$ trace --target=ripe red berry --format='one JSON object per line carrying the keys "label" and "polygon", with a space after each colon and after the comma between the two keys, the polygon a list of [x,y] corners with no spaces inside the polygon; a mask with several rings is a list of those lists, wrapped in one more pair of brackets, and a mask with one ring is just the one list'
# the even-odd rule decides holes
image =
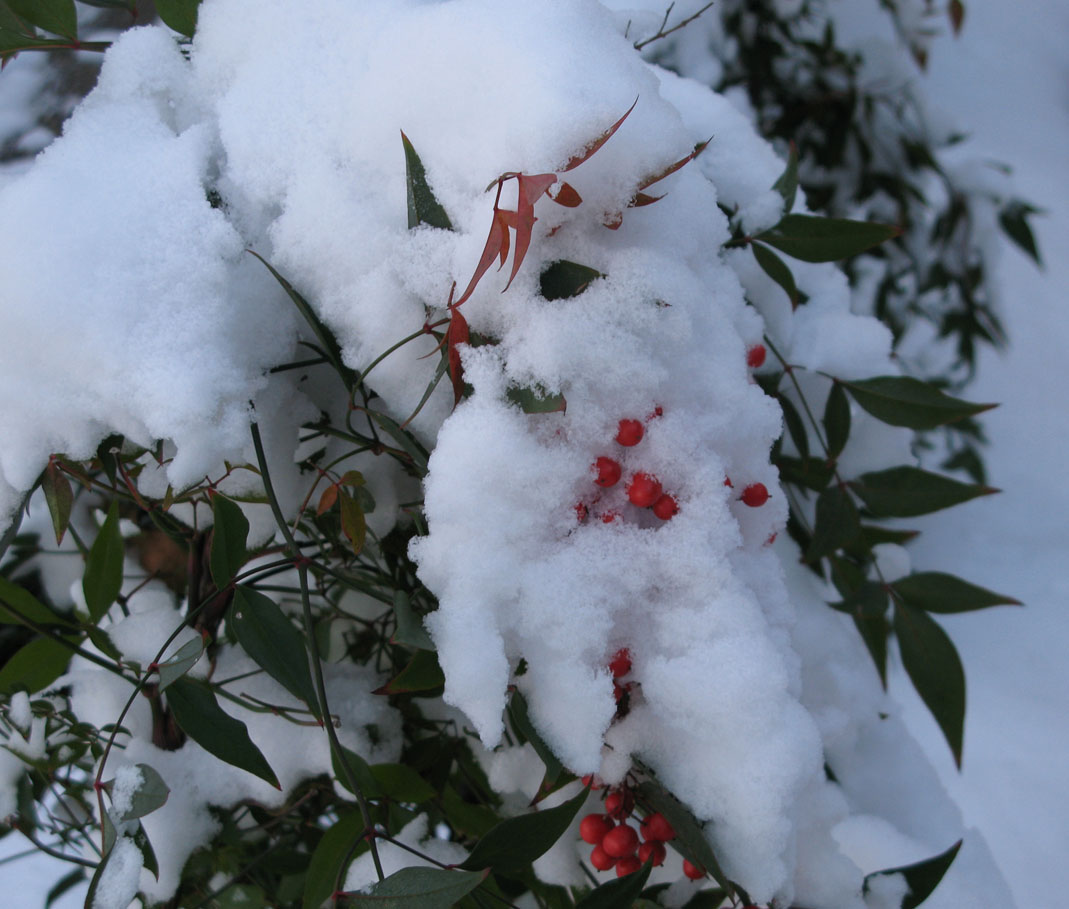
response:
{"label": "ripe red berry", "polygon": [[642,866],[642,862],[635,856],[629,856],[619,859],[616,865],[616,871],[617,877],[622,877],[633,873],[639,870]]}
{"label": "ripe red berry", "polygon": [[605,810],[610,816],[619,820],[622,820],[631,815],[634,805],[634,798],[632,794],[629,790],[624,789],[611,792],[606,796],[605,803]]}
{"label": "ripe red berry", "polygon": [[644,818],[640,825],[643,838],[649,841],[667,842],[675,838],[675,831],[665,817],[659,813],[653,813]]}
{"label": "ripe red berry", "polygon": [[666,849],[663,843],[655,841],[649,841],[640,845],[638,852],[638,859],[644,864],[652,858],[652,865],[659,866],[664,863],[666,856]]}
{"label": "ripe red berry", "polygon": [[586,520],[588,513],[587,507],[584,503],[580,502],[573,506],[577,515],[578,522],[582,523]]}
{"label": "ripe red berry", "polygon": [[621,419],[618,425],[618,432],[615,439],[621,446],[630,447],[636,445],[641,441],[644,435],[644,428],[640,421],[633,419]]}
{"label": "ripe red berry", "polygon": [[747,365],[751,368],[755,369],[761,367],[765,361],[766,357],[766,350],[763,344],[757,344],[750,348],[747,353]]}
{"label": "ripe red berry", "polygon": [[613,656],[608,666],[614,678],[618,678],[628,674],[631,670],[632,666],[629,650],[626,648],[620,648]]}
{"label": "ripe red berry", "polygon": [[613,828],[614,824],[607,816],[599,814],[589,814],[582,819],[580,825],[580,836],[582,840],[590,844],[600,844],[606,833]]}
{"label": "ripe red berry", "polygon": [[591,864],[599,871],[606,871],[612,868],[616,864],[617,859],[607,854],[601,845],[596,845],[592,851],[590,857]]}
{"label": "ripe red berry", "polygon": [[648,507],[654,504],[662,494],[662,488],[660,482],[653,476],[642,471],[633,475],[632,479],[627,489],[628,498],[635,505],[641,507]]}
{"label": "ripe red berry", "polygon": [[685,859],[683,861],[683,872],[690,880],[698,880],[704,878],[705,874],[704,870]]}
{"label": "ripe red berry", "polygon": [[601,842],[601,846],[608,855],[615,858],[620,858],[633,855],[639,843],[639,837],[634,828],[626,824],[621,824],[606,833]]}
{"label": "ripe red berry", "polygon": [[622,472],[620,464],[609,457],[598,457],[594,465],[593,465],[597,475],[594,482],[599,486],[607,488],[616,484],[620,479]]}
{"label": "ripe red berry", "polygon": [[666,521],[671,519],[679,510],[678,504],[675,498],[668,494],[663,494],[653,503],[652,508],[653,513],[660,519]]}
{"label": "ripe red berry", "polygon": [[745,487],[741,496],[743,503],[751,507],[761,507],[769,498],[769,493],[766,487],[761,483],[754,483]]}

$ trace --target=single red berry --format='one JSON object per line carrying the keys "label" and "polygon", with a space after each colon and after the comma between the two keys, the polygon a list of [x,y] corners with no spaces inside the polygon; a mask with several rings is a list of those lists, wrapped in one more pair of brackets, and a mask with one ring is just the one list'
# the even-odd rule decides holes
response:
{"label": "single red berry", "polygon": [[616,865],[616,871],[617,877],[622,877],[633,873],[639,870],[642,866],[642,862],[635,856],[627,856],[620,859]]}
{"label": "single red berry", "polygon": [[598,871],[607,871],[613,867],[616,863],[617,859],[607,854],[601,845],[596,845],[592,851],[590,857],[590,862]]}
{"label": "single red berry", "polygon": [[644,435],[644,428],[640,421],[633,419],[621,419],[618,425],[618,432],[615,439],[621,446],[630,447],[636,445],[641,441]]}
{"label": "single red berry", "polygon": [[733,488],[733,485],[729,477],[725,477],[724,483],[723,485],[730,488]]}
{"label": "single red berry", "polygon": [[663,843],[655,841],[649,841],[640,845],[638,852],[638,859],[644,864],[652,858],[652,865],[659,866],[663,864],[666,858],[666,849]]}
{"label": "single red berry", "polygon": [[704,878],[705,874],[704,870],[685,859],[683,861],[683,872],[690,880],[698,880]]}
{"label": "single red berry", "polygon": [[751,368],[755,369],[761,367],[765,361],[766,357],[766,350],[763,344],[757,344],[750,348],[747,353],[747,365]]}
{"label": "single red berry", "polygon": [[628,648],[620,648],[613,656],[608,666],[614,678],[618,678],[627,675],[631,670],[632,666],[630,654]]}
{"label": "single red berry", "polygon": [[641,823],[642,836],[648,841],[668,842],[676,837],[675,831],[665,817],[658,812],[647,816]]}
{"label": "single red berry", "polygon": [[586,520],[588,513],[587,505],[579,501],[574,507],[579,522],[581,523]]}
{"label": "single red berry", "polygon": [[617,819],[622,820],[630,816],[634,806],[634,797],[628,789],[612,791],[607,795],[604,803],[606,812],[612,817]]}
{"label": "single red berry", "polygon": [[601,846],[608,855],[615,858],[620,858],[633,855],[639,843],[639,837],[634,828],[626,824],[621,824],[606,833],[601,842]]}
{"label": "single red berry", "polygon": [[769,498],[769,493],[766,487],[761,483],[754,483],[745,487],[741,495],[741,499],[743,503],[751,507],[761,507]]}
{"label": "single red berry", "polygon": [[597,485],[607,488],[616,484],[620,479],[622,472],[620,464],[612,459],[607,457],[598,457],[593,466],[597,474],[595,481]]}
{"label": "single red berry", "polygon": [[627,489],[628,498],[635,505],[641,507],[648,507],[654,504],[663,492],[660,482],[653,476],[642,471],[633,475],[632,479]]}
{"label": "single red berry", "polygon": [[603,814],[589,814],[582,819],[580,825],[580,836],[584,842],[594,845],[600,844],[603,838],[614,826],[613,821]]}
{"label": "single red berry", "polygon": [[671,519],[679,510],[678,504],[675,498],[668,494],[663,494],[653,503],[652,508],[653,513],[660,519],[666,521]]}

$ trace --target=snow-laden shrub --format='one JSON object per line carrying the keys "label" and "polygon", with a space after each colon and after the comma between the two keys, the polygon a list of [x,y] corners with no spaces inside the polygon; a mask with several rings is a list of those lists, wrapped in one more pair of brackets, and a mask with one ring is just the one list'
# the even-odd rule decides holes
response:
{"label": "snow-laden shrub", "polygon": [[[0,335],[0,509],[9,525],[0,588],[4,646],[0,815],[27,835],[59,833],[96,906],[247,900],[310,907],[394,893],[409,906],[628,904],[857,907],[916,905],[934,889],[960,906],[1005,890],[978,834],[968,832],[882,691],[892,627],[905,665],[960,761],[965,679],[952,644],[931,616],[1010,601],[943,573],[911,573],[900,522],[991,491],[917,468],[914,435],[984,410],[899,373],[888,328],[851,308],[851,285],[835,264],[895,237],[896,226],[808,214],[795,157],[782,159],[723,94],[643,60],[625,22],[596,2],[208,0],[158,5],[170,25],[196,34],[187,47],[162,27],[128,31],[109,49],[96,87],[29,171],[0,187],[5,298]],[[590,831],[603,811],[620,821],[617,849]],[[641,860],[626,854],[643,818]]]}

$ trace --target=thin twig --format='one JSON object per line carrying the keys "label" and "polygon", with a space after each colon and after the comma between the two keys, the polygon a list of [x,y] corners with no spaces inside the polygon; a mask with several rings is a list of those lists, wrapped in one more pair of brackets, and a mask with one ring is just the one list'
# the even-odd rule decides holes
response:
{"label": "thin twig", "polygon": [[690,23],[698,18],[705,12],[713,6],[715,2],[709,2],[696,12],[671,28],[665,30],[665,26],[675,4],[674,2],[669,5],[666,11],[660,28],[656,34],[643,41],[637,42],[633,45],[636,50],[641,50],[646,46],[654,41],[659,40],[683,28]]}

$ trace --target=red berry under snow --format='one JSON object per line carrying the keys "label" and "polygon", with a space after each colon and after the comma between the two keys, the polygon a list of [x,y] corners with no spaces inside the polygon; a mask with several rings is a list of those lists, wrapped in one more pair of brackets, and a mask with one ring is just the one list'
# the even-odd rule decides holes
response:
{"label": "red berry under snow", "polygon": [[574,506],[578,521],[581,523],[586,520],[588,513],[588,509],[584,503],[580,502]]}
{"label": "red berry under snow", "polygon": [[592,851],[590,857],[590,862],[598,871],[606,871],[612,868],[616,864],[617,859],[608,855],[600,845],[596,845]]}
{"label": "red berry under snow", "polygon": [[635,505],[641,507],[648,507],[653,505],[660,497],[662,493],[662,486],[655,476],[642,472],[633,475],[632,479],[627,489],[628,498]]}
{"label": "red berry under snow", "polygon": [[614,460],[603,456],[598,458],[593,466],[597,474],[595,481],[597,485],[607,488],[616,484],[620,479],[622,472],[620,464]]}
{"label": "red berry under snow", "polygon": [[627,789],[614,791],[608,794],[605,800],[605,810],[612,817],[621,820],[631,815],[634,805],[634,797]]}
{"label": "red berry under snow", "polygon": [[614,678],[618,678],[627,674],[631,671],[632,665],[629,650],[626,648],[622,648],[613,655],[608,667]]}
{"label": "red berry under snow", "polygon": [[621,446],[630,447],[636,445],[641,441],[644,435],[644,428],[640,421],[633,419],[621,419],[618,425],[618,432],[615,439]]}
{"label": "red berry under snow", "polygon": [[662,494],[653,504],[651,510],[660,519],[666,521],[671,519],[679,510],[678,504],[675,498],[668,494]]}
{"label": "red berry under snow", "polygon": [[589,844],[600,844],[605,835],[614,827],[613,823],[606,815],[596,814],[589,814],[581,820],[579,832],[582,839]]}
{"label": "red berry under snow", "polygon": [[638,835],[634,828],[625,824],[621,824],[608,832],[602,839],[601,846],[608,855],[615,858],[620,858],[633,855],[638,847],[639,841]]}
{"label": "red berry under snow", "polygon": [[769,498],[769,493],[766,487],[761,483],[754,483],[745,487],[741,495],[741,499],[743,503],[751,507],[761,507]]}
{"label": "red berry under snow", "polygon": [[616,871],[617,877],[622,877],[633,873],[639,870],[643,864],[636,856],[627,856],[619,860],[616,865]]}
{"label": "red berry under snow", "polygon": [[649,841],[640,845],[638,852],[638,858],[640,862],[644,863],[652,858],[652,865],[659,866],[663,864],[665,860],[667,852],[663,843],[655,841]]}
{"label": "red berry under snow", "polygon": [[706,876],[704,870],[685,859],[683,861],[683,872],[690,880],[698,880]]}
{"label": "red berry under snow", "polygon": [[644,818],[640,825],[643,838],[649,841],[667,842],[675,838],[676,833],[665,817],[659,813],[653,813]]}
{"label": "red berry under snow", "polygon": [[750,348],[747,353],[747,365],[751,368],[755,369],[761,367],[765,361],[766,357],[766,350],[763,344],[757,344]]}

